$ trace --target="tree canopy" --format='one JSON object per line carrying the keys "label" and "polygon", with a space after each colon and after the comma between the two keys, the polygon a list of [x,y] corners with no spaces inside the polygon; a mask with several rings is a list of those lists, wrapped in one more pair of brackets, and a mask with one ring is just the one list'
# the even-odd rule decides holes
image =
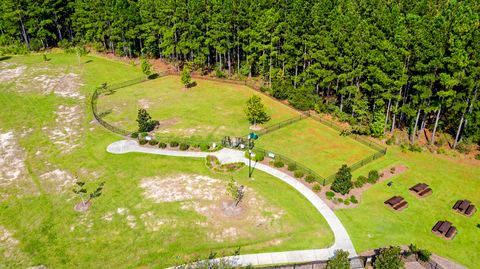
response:
{"label": "tree canopy", "polygon": [[451,135],[454,148],[462,142],[480,142],[480,96],[478,92],[480,77],[480,2],[476,0],[455,1],[443,0],[398,1],[334,0],[251,1],[243,0],[204,1],[152,0],[129,1],[125,0],[68,0],[62,1],[40,0],[20,0],[0,2],[0,53],[18,53],[57,46],[65,48],[80,44],[89,44],[93,49],[130,57],[143,56],[158,57],[179,67],[185,62],[192,62],[194,67],[206,72],[215,70],[217,76],[259,76],[266,84],[265,89],[276,98],[285,99],[299,109],[315,109],[333,114],[343,120],[365,128],[353,128],[357,132],[380,136],[399,128],[408,131],[410,142],[415,143],[422,134],[426,134],[430,143],[434,143],[438,131]]}

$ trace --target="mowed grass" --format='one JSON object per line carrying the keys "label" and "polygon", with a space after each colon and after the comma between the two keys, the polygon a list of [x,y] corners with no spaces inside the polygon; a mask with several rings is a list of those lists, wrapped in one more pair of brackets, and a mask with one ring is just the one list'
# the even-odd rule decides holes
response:
{"label": "mowed grass", "polygon": [[[355,178],[360,175],[366,175],[371,168],[380,170],[400,164],[408,166],[407,171],[389,180],[393,182],[392,187],[387,186],[388,181],[375,185],[363,193],[359,207],[355,209],[345,209],[335,211],[347,229],[358,252],[379,247],[398,244],[407,245],[411,243],[458,262],[470,268],[477,268],[480,263],[480,243],[479,239],[480,229],[476,225],[480,224],[480,213],[467,217],[455,213],[452,209],[455,202],[460,199],[468,199],[478,207],[480,203],[480,167],[479,162],[453,160],[428,153],[403,153],[396,148],[391,147],[387,156],[353,173]],[[430,231],[438,220],[446,220],[452,222],[459,232],[454,239],[449,241],[439,238]],[[399,195],[405,198],[409,204],[408,208],[401,212],[394,212],[382,203],[394,195]],[[433,195],[423,199],[417,198],[407,190],[418,182],[428,183],[433,190]]]}
{"label": "mowed grass", "polygon": [[[162,178],[179,174],[189,174],[204,175],[226,181],[231,175],[212,173],[201,159],[174,158],[143,154],[112,155],[105,151],[106,146],[120,138],[92,121],[88,100],[75,100],[58,97],[52,94],[18,93],[10,84],[0,87],[0,133],[13,131],[25,155],[24,164],[29,177],[24,180],[35,188],[11,188],[3,186],[0,190],[10,195],[9,199],[0,201],[0,225],[12,233],[18,244],[10,245],[0,245],[0,268],[23,268],[41,264],[51,268],[164,268],[184,261],[185,257],[197,255],[205,257],[211,252],[230,254],[240,245],[242,253],[294,250],[327,247],[333,243],[333,235],[324,219],[306,199],[288,185],[260,171],[256,172],[254,181],[247,179],[247,172],[245,168],[233,174],[234,178],[256,192],[269,206],[281,209],[284,213],[275,227],[245,227],[253,236],[241,237],[220,242],[212,241],[208,233],[217,228],[197,225],[198,222],[205,222],[205,217],[193,210],[182,209],[180,202],[156,203],[144,196],[139,184],[143,178],[157,176]],[[82,76],[82,92],[88,97],[94,87],[105,81],[128,80],[139,76],[138,67],[90,56],[82,57],[80,66],[75,55],[53,54],[49,63],[43,63],[41,55],[14,57],[8,61],[30,66],[59,65],[66,70],[78,71]],[[50,139],[42,127],[55,127],[55,109],[60,105],[81,105],[83,109],[81,145],[71,153],[64,153]],[[90,190],[101,181],[106,181],[104,194],[95,201],[90,211],[84,214],[75,212],[72,207],[81,200],[69,190],[59,193],[39,175],[59,168],[72,175],[78,173],[80,179],[86,181]],[[141,215],[151,211],[156,218],[172,220],[170,224],[162,226],[158,231],[148,230],[141,220]],[[126,208],[136,220],[137,228],[130,228],[125,216],[115,215],[110,223],[103,218],[109,213],[115,212],[120,208]],[[25,130],[30,130],[24,135],[19,135]]]}
{"label": "mowed grass", "polygon": [[98,101],[98,109],[100,113],[106,111],[111,112],[103,118],[115,126],[134,132],[138,127],[136,122],[137,112],[140,107],[146,107],[152,118],[160,121],[160,128],[157,133],[162,137],[171,138],[194,138],[207,141],[219,141],[225,136],[238,136],[248,134],[250,125],[246,118],[244,108],[247,100],[253,95],[257,95],[261,97],[271,118],[264,126],[271,125],[298,115],[296,111],[272,99],[262,95],[245,86],[198,79],[196,79],[197,85],[189,89],[185,89],[178,76],[166,76],[117,90],[114,94],[101,96]]}
{"label": "mowed grass", "polygon": [[374,153],[372,149],[346,136],[342,136],[336,131],[312,119],[307,118],[260,137],[256,142],[256,146],[279,153],[303,164],[325,178],[336,172],[344,164],[350,165]]}

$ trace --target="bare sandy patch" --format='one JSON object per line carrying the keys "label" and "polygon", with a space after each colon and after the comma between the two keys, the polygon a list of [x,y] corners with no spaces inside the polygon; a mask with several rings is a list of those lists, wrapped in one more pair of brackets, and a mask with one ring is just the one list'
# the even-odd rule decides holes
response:
{"label": "bare sandy patch", "polygon": [[13,67],[11,64],[3,62],[1,63],[0,64],[0,82],[7,82],[15,80],[15,79],[20,77],[25,72],[26,68],[26,66],[21,66]]}
{"label": "bare sandy patch", "polygon": [[241,237],[254,237],[259,230],[263,233],[277,232],[281,228],[280,224],[284,211],[269,205],[266,200],[257,194],[253,189],[245,187],[245,197],[237,207],[226,193],[226,182],[223,180],[216,179],[201,175],[192,175],[182,174],[163,178],[157,177],[146,178],[141,181],[140,187],[144,189],[144,195],[148,198],[158,203],[171,202],[180,202],[180,209],[187,210],[192,210],[202,215],[207,217],[207,222],[202,221],[197,225],[204,228],[208,227],[207,237],[213,241],[222,242],[228,240],[235,240]]}
{"label": "bare sandy patch", "polygon": [[22,178],[27,177],[27,171],[24,163],[26,155],[23,149],[18,145],[15,134],[12,131],[4,133],[0,133],[0,186],[8,186],[14,183],[18,180]]}
{"label": "bare sandy patch", "polygon": [[82,109],[80,105],[74,105],[70,106],[64,105],[60,105],[55,113],[56,117],[55,121],[56,123],[54,127],[44,127],[43,130],[47,131],[47,134],[51,141],[58,146],[64,153],[68,153],[72,152],[75,148],[79,147],[80,143],[81,134],[83,131],[82,123],[83,113]]}
{"label": "bare sandy patch", "polygon": [[72,73],[65,74],[61,74],[56,76],[42,74],[33,78],[36,83],[35,84],[44,94],[48,94],[52,92],[58,96],[67,98],[84,99],[85,97],[80,93],[79,89],[83,84],[80,83],[80,79],[79,75]]}
{"label": "bare sandy patch", "polygon": [[20,250],[19,245],[19,241],[14,237],[12,232],[8,230],[4,227],[0,225],[0,268],[2,264],[8,268],[9,268],[8,263],[14,268],[18,268],[25,267],[30,262],[29,259],[25,253]]}
{"label": "bare sandy patch", "polygon": [[151,107],[150,106],[154,104],[155,103],[147,99],[139,99],[138,102],[138,107],[141,108],[147,109]]}
{"label": "bare sandy patch", "polygon": [[45,189],[52,190],[58,193],[61,193],[66,191],[71,190],[75,182],[75,178],[66,171],[58,169],[56,169],[42,174],[40,177],[45,186]]}

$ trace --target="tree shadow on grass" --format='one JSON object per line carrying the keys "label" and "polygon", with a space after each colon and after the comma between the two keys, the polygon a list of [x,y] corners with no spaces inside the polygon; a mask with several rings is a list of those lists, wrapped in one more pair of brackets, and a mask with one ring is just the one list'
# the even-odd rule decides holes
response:
{"label": "tree shadow on grass", "polygon": [[12,58],[11,56],[2,56],[1,58],[0,56],[0,61],[8,60]]}

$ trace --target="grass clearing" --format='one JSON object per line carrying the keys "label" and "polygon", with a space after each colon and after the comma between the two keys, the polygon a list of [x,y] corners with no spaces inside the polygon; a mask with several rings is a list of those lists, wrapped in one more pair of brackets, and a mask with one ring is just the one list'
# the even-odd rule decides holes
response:
{"label": "grass clearing", "polygon": [[[403,153],[397,148],[392,147],[384,157],[354,172],[354,179],[360,175],[366,175],[371,168],[379,170],[399,164],[405,165],[410,168],[403,173],[379,184],[375,185],[364,192],[359,207],[354,209],[342,209],[335,212],[347,229],[358,252],[383,246],[401,244],[406,245],[413,243],[420,247],[456,261],[470,268],[476,268],[480,262],[480,244],[477,239],[480,229],[475,226],[480,223],[480,216],[478,212],[473,216],[469,218],[456,213],[452,209],[455,202],[460,199],[467,199],[476,205],[480,205],[480,199],[478,195],[480,188],[480,166],[472,162],[466,162],[458,160],[451,160],[444,156],[433,155],[427,152],[421,153],[407,152]],[[458,229],[458,233],[454,239],[450,241],[439,238],[430,231],[438,220],[449,220]],[[394,212],[382,203],[394,195],[400,195],[408,201],[409,207],[401,212]],[[408,189],[420,181],[430,185],[434,193],[428,197],[420,199],[411,194]],[[386,185],[389,181],[393,182],[392,188]]]}
{"label": "grass clearing", "polygon": [[197,79],[195,87],[185,89],[178,76],[166,76],[117,90],[114,94],[99,97],[97,105],[99,113],[107,111],[110,113],[103,118],[108,122],[120,128],[134,132],[138,127],[136,121],[138,108],[145,108],[153,118],[160,121],[160,127],[156,134],[168,138],[193,138],[210,141],[219,141],[225,136],[239,136],[248,133],[250,125],[245,116],[244,111],[245,104],[249,97],[256,95],[261,97],[271,119],[266,125],[271,125],[298,115],[296,111],[274,100],[260,94],[245,86]]}
{"label": "grass clearing", "polygon": [[276,131],[265,135],[259,138],[256,142],[257,146],[264,149],[273,151],[286,156],[305,165],[322,176],[326,177],[338,171],[342,164],[346,164],[350,165],[374,153],[375,151],[364,145],[348,137],[340,136],[338,132],[312,119],[308,118],[307,119],[291,124]]}
{"label": "grass clearing", "polygon": [[[218,180],[221,189],[228,179],[229,175],[214,173],[206,167],[205,160],[164,157],[142,154],[112,155],[105,151],[106,146],[120,138],[93,122],[87,99],[68,98],[35,90],[27,92],[17,91],[13,82],[0,84],[0,134],[12,132],[16,149],[21,150],[24,169],[18,180],[7,186],[0,186],[0,192],[10,196],[0,200],[0,237],[6,240],[0,242],[0,267],[21,268],[42,264],[50,268],[107,268],[134,267],[165,268],[183,260],[187,256],[198,255],[207,256],[211,251],[229,254],[238,246],[242,247],[242,253],[264,252],[327,247],[333,243],[333,235],[324,219],[308,201],[288,185],[264,173],[256,172],[254,181],[247,179],[247,167],[233,174],[234,178],[254,193],[257,200],[262,200],[265,206],[247,212],[245,221],[233,221],[222,223],[209,222],[209,215],[198,213],[195,208],[182,208],[182,201],[157,202],[145,196],[144,190],[141,186],[142,180],[156,178],[160,180],[176,177],[180,174],[206,177]],[[41,55],[13,57],[8,62],[29,67],[40,65],[61,65],[60,71],[51,71],[50,75],[61,74],[65,68],[73,70],[80,75],[83,86],[78,89],[86,98],[101,82],[111,83],[140,77],[140,68],[91,56],[82,57],[80,66],[75,55],[59,54],[50,54],[51,61],[43,63]],[[76,174],[91,190],[102,180],[106,181],[104,194],[96,200],[88,213],[84,214],[73,211],[73,206],[80,201],[71,191],[72,177]],[[63,130],[65,135],[72,133],[61,128],[70,126],[75,132],[75,148],[68,152],[52,134],[51,130]],[[69,107],[79,106],[81,117],[66,117],[73,122],[57,121],[60,106]],[[233,231],[232,228],[242,230],[235,237],[215,240],[222,230]],[[268,221],[257,226],[255,216],[263,217]],[[274,214],[282,212],[280,217],[274,221]],[[219,201],[207,202],[213,205]],[[36,87],[34,82],[28,86]]]}

